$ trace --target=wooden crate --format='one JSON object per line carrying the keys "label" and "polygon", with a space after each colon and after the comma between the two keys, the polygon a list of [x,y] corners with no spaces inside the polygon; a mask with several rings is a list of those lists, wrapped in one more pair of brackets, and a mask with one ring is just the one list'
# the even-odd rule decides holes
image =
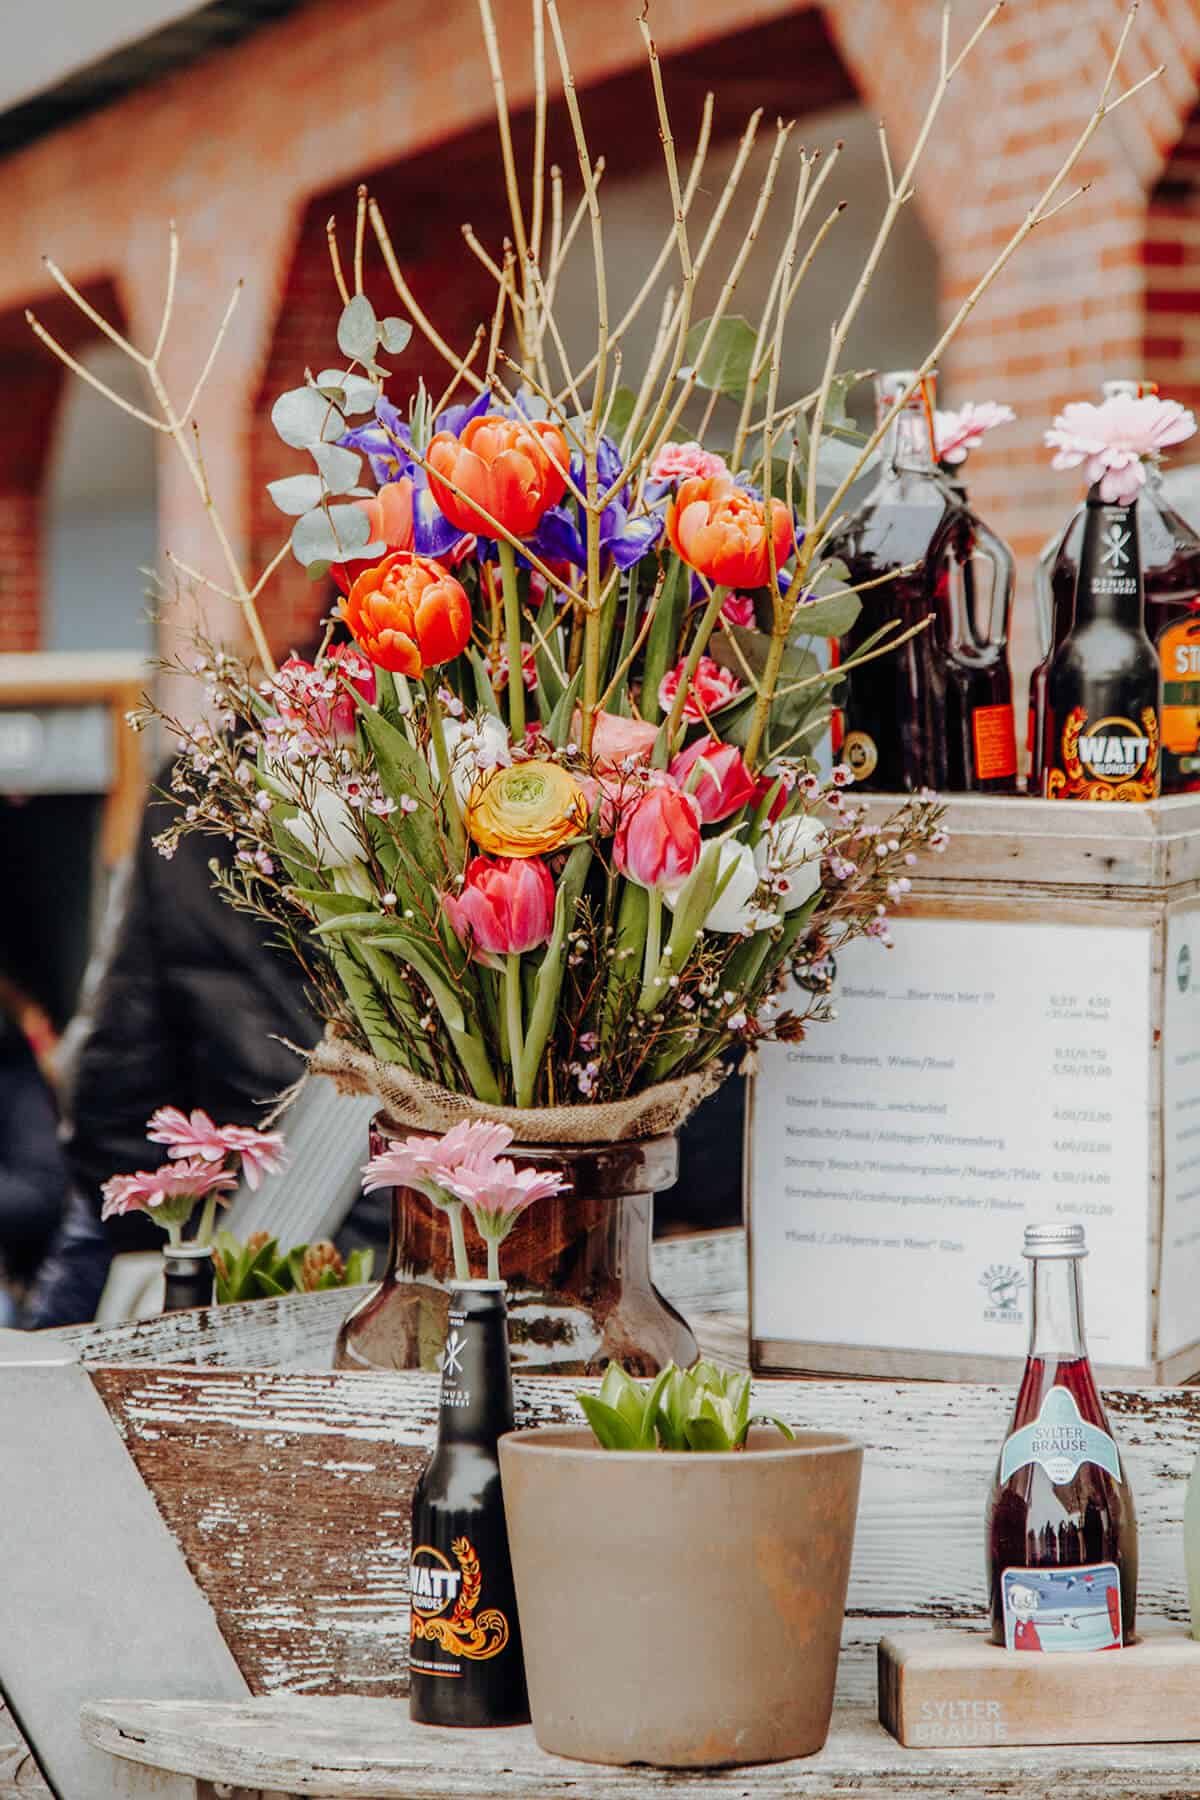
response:
{"label": "wooden crate", "polygon": [[[1079,1220],[1089,1229],[1084,1304],[1091,1351],[1107,1379],[1129,1383],[1185,1380],[1200,1371],[1200,797],[1180,796],[1142,807],[962,797],[948,801],[949,851],[914,868],[914,895],[894,924],[895,950],[859,942],[838,959],[834,1021],[813,1027],[803,1044],[762,1049],[746,1128],[752,1361],[757,1370],[1008,1380],[1026,1349],[1028,1282],[1020,1247],[1025,1222]],[[878,819],[895,803],[872,801]]]}

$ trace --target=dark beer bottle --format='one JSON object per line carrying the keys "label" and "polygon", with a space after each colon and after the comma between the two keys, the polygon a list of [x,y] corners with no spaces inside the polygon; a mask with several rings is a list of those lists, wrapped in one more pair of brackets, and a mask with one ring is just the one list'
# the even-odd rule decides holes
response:
{"label": "dark beer bottle", "polygon": [[914,381],[909,371],[883,373],[877,380],[877,419],[887,423],[876,485],[827,549],[847,565],[850,586],[871,583],[861,595],[861,613],[838,647],[844,661],[889,621],[923,629],[895,652],[851,669],[840,692],[833,745],[863,787],[895,791],[934,787],[944,791],[1011,791],[1015,786],[1016,762],[1007,638],[1013,583],[1012,556],[941,474],[934,459],[933,424],[934,375],[927,376],[902,405],[899,398]]}
{"label": "dark beer bottle", "polygon": [[163,1249],[164,1279],[164,1313],[212,1306],[214,1301],[214,1264],[211,1246],[186,1242],[176,1245],[169,1245]]}
{"label": "dark beer bottle", "polygon": [[471,1728],[514,1725],[529,1719],[519,1626],[503,1504],[497,1446],[500,1436],[514,1428],[513,1400],[503,1282],[469,1281],[458,1284],[451,1293],[442,1374],[437,1446],[414,1492],[412,1510],[410,1684],[410,1715],[418,1723]]}
{"label": "dark beer bottle", "polygon": [[1117,1649],[1134,1639],[1138,1561],[1137,1525],[1133,1498],[1094,1378],[1083,1335],[1079,1268],[1087,1249],[1082,1225],[1027,1226],[1024,1253],[1032,1265],[1029,1353],[1008,1436],[1003,1445],[986,1516],[992,1641],[1016,1650],[1054,1652]]}
{"label": "dark beer bottle", "polygon": [[1043,788],[1047,798],[1139,802],[1155,799],[1159,790],[1159,662],[1143,625],[1144,600],[1140,566],[1137,505],[1112,505],[1101,500],[1098,484],[1088,494],[1071,630],[1052,660],[1046,687],[1047,753]]}

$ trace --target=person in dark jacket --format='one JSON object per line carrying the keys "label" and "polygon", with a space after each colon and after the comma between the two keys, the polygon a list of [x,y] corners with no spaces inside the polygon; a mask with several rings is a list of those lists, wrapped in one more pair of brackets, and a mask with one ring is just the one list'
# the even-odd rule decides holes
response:
{"label": "person in dark jacket", "polygon": [[57,1113],[51,1092],[22,1026],[7,1007],[0,1006],[0,1268],[5,1284],[0,1296],[0,1324],[13,1323],[18,1315],[18,1297],[35,1272],[59,1224],[66,1198],[67,1170],[59,1143]]}
{"label": "person in dark jacket", "polygon": [[151,841],[170,823],[174,803],[153,797],[146,806],[120,913],[67,1080],[65,1152],[73,1187],[71,1206],[34,1294],[30,1321],[38,1327],[86,1321],[93,1316],[114,1253],[162,1246],[162,1233],[138,1213],[100,1224],[101,1186],[110,1176],[155,1166],[166,1153],[146,1141],[146,1122],[157,1107],[201,1108],[220,1124],[260,1125],[263,1105],[297,1079],[303,1063],[281,1038],[306,1048],[320,1036],[320,1025],[308,1006],[300,966],[271,945],[266,925],[229,905],[214,887],[209,864],[219,853],[219,840],[197,834],[184,834],[172,859],[165,859]]}

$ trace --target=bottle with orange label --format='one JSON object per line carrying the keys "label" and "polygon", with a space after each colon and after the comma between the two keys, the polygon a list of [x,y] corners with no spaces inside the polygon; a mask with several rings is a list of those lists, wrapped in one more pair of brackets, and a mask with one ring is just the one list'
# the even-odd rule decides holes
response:
{"label": "bottle with orange label", "polygon": [[828,547],[827,554],[846,563],[849,585],[865,584],[859,618],[839,646],[845,659],[891,620],[920,629],[898,652],[852,669],[841,692],[834,744],[862,787],[895,791],[933,787],[944,792],[1015,792],[1016,753],[1007,644],[1014,582],[1012,557],[1006,546],[978,519],[936,466],[934,440],[934,376],[929,375],[904,399],[915,378],[909,372],[889,372],[877,378],[877,417],[888,424],[875,487]]}
{"label": "bottle with orange label", "polygon": [[1137,504],[1106,504],[1097,483],[1087,496],[1071,629],[1051,660],[1046,686],[1044,794],[1051,799],[1146,802],[1159,794],[1159,659],[1144,626],[1144,598],[1140,564]]}

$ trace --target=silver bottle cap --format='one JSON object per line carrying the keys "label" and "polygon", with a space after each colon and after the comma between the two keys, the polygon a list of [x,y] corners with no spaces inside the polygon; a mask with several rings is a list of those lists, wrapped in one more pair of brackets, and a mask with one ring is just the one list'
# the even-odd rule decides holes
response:
{"label": "silver bottle cap", "polygon": [[1088,1254],[1084,1227],[1080,1224],[1032,1224],[1025,1227],[1023,1254],[1027,1257],[1083,1257]]}
{"label": "silver bottle cap", "polygon": [[[877,399],[881,408],[890,410],[916,380],[916,370],[884,371],[876,377]],[[924,378],[922,385],[917,387],[906,402],[907,407],[916,410],[923,409],[922,387],[927,391],[931,405],[936,388],[937,370],[931,370]]]}

